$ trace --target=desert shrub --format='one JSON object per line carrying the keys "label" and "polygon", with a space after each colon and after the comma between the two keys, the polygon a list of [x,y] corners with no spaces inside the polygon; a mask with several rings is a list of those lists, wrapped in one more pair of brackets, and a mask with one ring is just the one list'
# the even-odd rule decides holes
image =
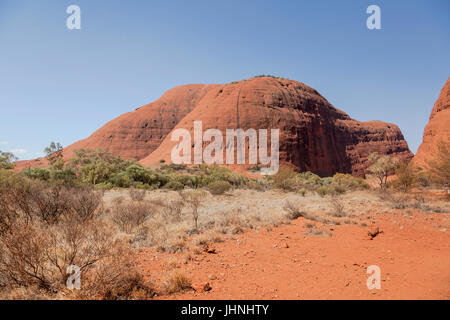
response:
{"label": "desert shrub", "polygon": [[322,178],[311,172],[307,171],[298,174],[297,177],[299,184],[302,187],[308,190],[312,191],[321,186],[325,183],[324,182]]}
{"label": "desert shrub", "polygon": [[259,191],[263,191],[267,190],[270,186],[270,184],[267,179],[249,179],[247,186],[250,190],[251,189]]}
{"label": "desert shrub", "polygon": [[159,178],[161,177],[155,172],[155,171],[147,169],[139,165],[135,164],[132,165],[126,168],[126,172],[128,176],[132,181],[136,182],[136,185],[147,185],[153,188],[156,188],[161,186],[162,184]]}
{"label": "desert shrub", "polygon": [[39,180],[46,181],[50,180],[50,170],[45,168],[35,167],[34,168],[24,169],[22,172],[23,174],[29,178]]}
{"label": "desert shrub", "polygon": [[152,291],[132,266],[131,251],[127,243],[116,238],[114,231],[94,214],[101,201],[101,193],[89,187],[70,188],[63,184],[51,183],[29,179],[22,175],[13,175],[0,182],[0,276],[3,289],[9,291],[21,288],[35,295],[39,289],[49,296],[65,290],[68,266],[75,265],[79,267],[82,273],[83,285],[79,294],[81,298],[110,299],[117,298],[121,299],[150,296]]}
{"label": "desert shrub", "polygon": [[294,202],[288,200],[285,202],[284,209],[288,214],[288,218],[291,220],[294,220],[300,217],[304,217],[307,215],[302,211],[300,209]]}
{"label": "desert shrub", "polygon": [[391,199],[391,204],[392,208],[397,209],[404,209],[409,207],[409,197],[405,195],[400,195],[396,196],[393,196]]}
{"label": "desert shrub", "polygon": [[343,217],[346,215],[345,212],[345,207],[344,202],[342,198],[338,196],[332,196],[329,200],[330,204],[333,209],[332,215],[335,217]]}
{"label": "desert shrub", "polygon": [[131,188],[130,188],[128,192],[130,197],[133,201],[140,201],[144,200],[146,194],[146,190]]}
{"label": "desert shrub", "polygon": [[[126,169],[135,162],[131,160],[125,160],[118,156],[115,156],[103,150],[80,149],[74,151],[74,157],[68,161],[68,167],[84,182],[95,184],[109,182],[121,184],[128,187],[128,183],[132,180],[126,173]],[[118,176],[120,172],[123,176]]]}
{"label": "desert shrub", "polygon": [[237,187],[243,187],[247,185],[248,179],[241,174],[234,172],[227,168],[214,165],[210,166],[201,166],[200,169],[204,175],[203,179],[201,180],[203,186],[207,186],[210,183],[218,181],[225,181],[229,182],[232,186]]}
{"label": "desert shrub", "polygon": [[207,188],[210,193],[215,195],[219,195],[223,194],[231,189],[231,184],[227,181],[214,181],[216,182],[212,182],[207,185]]}
{"label": "desert shrub", "polygon": [[379,184],[381,189],[386,188],[388,176],[394,173],[395,168],[398,162],[397,159],[386,155],[384,156],[379,156],[376,152],[370,154],[368,158],[369,165],[368,170],[370,176],[375,178]]}
{"label": "desert shrub", "polygon": [[185,204],[192,208],[192,214],[194,225],[194,230],[198,230],[198,219],[199,215],[198,210],[202,203],[205,199],[206,195],[206,192],[202,190],[187,190],[183,192],[182,191],[181,196]]}
{"label": "desert shrub", "polygon": [[130,179],[144,183],[151,183],[151,172],[147,170],[143,167],[139,165],[134,164],[132,165],[127,167],[125,171],[129,177]]}
{"label": "desert shrub", "polygon": [[398,189],[402,190],[406,192],[416,185],[417,181],[417,174],[415,168],[414,168],[412,163],[400,163],[395,169],[396,179],[392,181],[392,185],[397,189]]}
{"label": "desert shrub", "polygon": [[192,288],[191,280],[186,276],[186,274],[178,270],[176,271],[175,271],[171,274],[166,282],[166,289],[167,293],[171,294],[181,292],[188,290]]}
{"label": "desert shrub", "polygon": [[132,252],[129,247],[122,242],[115,244],[111,253],[96,263],[95,267],[92,271],[88,273],[84,290],[84,294],[81,298],[93,299],[93,298],[109,300],[140,300],[152,298],[156,293],[151,282],[145,281],[142,275],[139,271],[135,262]]}
{"label": "desert shrub", "polygon": [[99,191],[95,191],[89,187],[83,187],[81,188],[75,188],[71,190],[71,194],[70,207],[74,214],[82,220],[92,219],[96,211],[99,207],[102,202],[103,193]]}
{"label": "desert shrub", "polygon": [[333,185],[337,187],[338,188],[337,192],[342,191],[356,190],[360,190],[369,189],[370,187],[363,179],[355,177],[349,174],[345,174],[337,173],[333,176],[331,183]]}
{"label": "desert shrub", "polygon": [[158,182],[158,186],[161,187],[165,186],[165,185],[171,181],[172,181],[172,176],[170,174],[162,173],[156,173],[156,177]]}
{"label": "desert shrub", "polygon": [[14,164],[13,162],[17,160],[17,156],[16,158],[13,153],[8,152],[4,152],[0,150],[0,169],[2,169],[9,170],[14,168]]}
{"label": "desert shrub", "polygon": [[432,182],[432,178],[430,173],[428,172],[423,171],[419,170],[417,173],[416,180],[418,186],[423,187],[425,188],[430,186]]}
{"label": "desert shrub", "polygon": [[131,233],[135,228],[143,224],[148,217],[154,212],[154,207],[150,203],[142,202],[134,202],[130,203],[117,203],[113,206],[112,211],[112,219],[115,224],[123,231],[127,233]]}
{"label": "desert shrub", "polygon": [[64,186],[60,184],[46,185],[42,183],[37,185],[37,183],[32,186],[33,190],[30,201],[35,208],[34,212],[40,219],[48,224],[52,224],[57,223],[61,216],[65,214],[70,210],[72,201],[71,196],[71,192]]}
{"label": "desert shrub", "polygon": [[183,201],[178,201],[174,200],[176,201],[170,201],[164,202],[162,203],[162,207],[160,211],[166,223],[171,223],[175,222],[176,223],[181,221],[182,217],[181,215],[184,205]]}
{"label": "desert shrub", "polygon": [[127,188],[131,186],[132,184],[132,180],[126,172],[117,172],[119,173],[112,174],[108,179],[108,181],[101,182],[104,183],[110,183],[114,186],[123,188]]}
{"label": "desert shrub", "polygon": [[78,266],[83,274],[83,278],[89,278],[90,273],[101,260],[117,256],[117,244],[111,232],[99,221],[86,221],[82,222],[69,216],[65,216],[57,223],[50,225],[39,223],[26,223],[22,221],[17,221],[12,229],[0,236],[0,273],[4,275],[7,288],[22,287],[27,288],[36,287],[51,294],[64,290],[65,284],[68,277],[67,270],[68,266],[73,265]]}
{"label": "desert shrub", "polygon": [[67,184],[72,184],[74,183],[76,179],[76,175],[75,174],[72,170],[68,169],[64,169],[60,170],[51,170],[50,173],[50,177],[51,179],[56,181],[57,180],[61,181]]}
{"label": "desert shrub", "polygon": [[164,187],[168,189],[176,191],[183,190],[184,188],[184,186],[181,182],[177,181],[171,181],[166,184],[165,185]]}
{"label": "desert shrub", "polygon": [[322,197],[324,197],[326,195],[331,193],[331,191],[329,187],[327,186],[322,186],[320,187],[315,190],[318,195]]}
{"label": "desert shrub", "polygon": [[178,182],[184,186],[184,187],[191,188],[197,188],[199,187],[201,183],[200,182],[201,178],[194,175],[188,175],[185,174],[181,175],[176,175],[172,178],[174,182],[175,181]]}
{"label": "desert shrub", "polygon": [[276,174],[271,176],[272,181],[275,188],[279,188],[284,190],[291,191],[295,190],[297,187],[296,173],[295,172],[291,167],[281,167]]}
{"label": "desert shrub", "polygon": [[17,175],[11,175],[3,177],[6,179],[0,180],[0,233],[10,228],[13,222],[19,219],[26,221],[32,220],[35,216],[36,207],[32,200],[36,192],[40,192],[41,189],[36,187],[33,181],[25,179],[21,176]]}
{"label": "desert shrub", "polygon": [[63,149],[62,145],[58,142],[56,142],[56,143],[52,141],[49,146],[44,149],[44,153],[46,154],[46,158],[50,164],[51,168],[57,170],[61,170],[64,166],[63,153]]}
{"label": "desert shrub", "polygon": [[161,166],[161,170],[174,171],[183,171],[187,169],[187,166],[184,164],[176,164],[172,163],[168,165],[163,165]]}

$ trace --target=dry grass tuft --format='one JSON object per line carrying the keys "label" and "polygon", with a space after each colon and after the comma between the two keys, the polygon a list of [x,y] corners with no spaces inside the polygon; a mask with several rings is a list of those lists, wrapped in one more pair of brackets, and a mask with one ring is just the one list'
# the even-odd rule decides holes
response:
{"label": "dry grass tuft", "polygon": [[170,275],[165,284],[165,288],[167,293],[170,294],[177,293],[192,289],[192,284],[190,279],[183,271],[179,270],[174,270]]}

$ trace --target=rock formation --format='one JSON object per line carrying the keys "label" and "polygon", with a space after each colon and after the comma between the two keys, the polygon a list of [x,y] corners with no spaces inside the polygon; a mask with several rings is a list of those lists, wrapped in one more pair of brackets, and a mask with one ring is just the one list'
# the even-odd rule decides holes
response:
{"label": "rock formation", "polygon": [[439,143],[450,141],[450,77],[449,77],[440,94],[432,110],[428,123],[425,128],[423,136],[423,141],[414,157],[414,164],[419,167],[426,168],[428,161],[433,160],[434,156],[437,152]]}
{"label": "rock formation", "polygon": [[203,129],[216,128],[225,133],[226,129],[280,129],[280,164],[290,164],[300,171],[308,170],[324,176],[340,172],[362,176],[367,165],[367,157],[372,152],[393,155],[402,159],[411,159],[412,155],[400,130],[396,125],[377,121],[360,122],[352,119],[344,112],[334,107],[314,89],[302,83],[292,80],[270,77],[257,77],[223,85],[190,85],[178,87],[168,91],[159,99],[132,112],[123,115],[106,124],[89,137],[74,144],[65,149],[65,158],[69,157],[76,148],[102,148],[126,158],[134,158],[144,165],[149,166],[159,163],[162,158],[169,163],[171,151],[176,143],[171,141],[171,131],[180,128],[188,129],[192,134],[194,121],[202,121]]}

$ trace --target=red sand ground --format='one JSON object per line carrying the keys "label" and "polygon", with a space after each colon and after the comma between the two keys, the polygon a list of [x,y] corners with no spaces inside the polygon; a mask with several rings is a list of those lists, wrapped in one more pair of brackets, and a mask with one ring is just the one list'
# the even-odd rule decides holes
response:
{"label": "red sand ground", "polygon": [[[447,214],[428,214],[409,210],[393,210],[393,214],[377,214],[372,221],[367,222],[368,226],[352,225],[324,226],[318,223],[300,218],[287,225],[275,228],[271,231],[262,230],[250,230],[214,245],[217,254],[202,253],[194,256],[194,260],[184,263],[183,254],[173,254],[159,253],[152,249],[144,249],[139,255],[144,273],[159,287],[174,268],[173,263],[174,258],[178,260],[176,268],[182,270],[191,278],[194,285],[208,282],[212,287],[211,291],[199,293],[193,290],[178,294],[157,296],[156,299],[450,299],[450,236],[449,232],[450,220]],[[381,289],[369,291],[366,285],[367,277],[366,270],[369,265],[378,265],[381,269]],[[333,237],[306,236],[307,228],[305,223],[315,223],[320,229],[332,231]],[[367,233],[374,225],[384,232],[372,240],[368,239]]]}

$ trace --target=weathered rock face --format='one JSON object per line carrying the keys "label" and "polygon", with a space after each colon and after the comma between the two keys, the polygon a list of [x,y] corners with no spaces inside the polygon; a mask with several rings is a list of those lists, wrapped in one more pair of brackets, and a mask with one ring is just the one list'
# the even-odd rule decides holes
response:
{"label": "weathered rock face", "polygon": [[[258,77],[223,85],[191,85],[178,87],[170,90],[155,102],[123,115],[110,122],[89,137],[74,144],[65,149],[64,156],[69,158],[75,149],[86,148],[102,148],[126,158],[136,158],[144,165],[150,166],[159,163],[161,159],[171,162],[171,151],[177,142],[171,141],[171,131],[180,128],[190,130],[192,138],[194,121],[202,121],[203,131],[212,128],[221,130],[225,135],[226,129],[280,129],[280,164],[290,164],[302,171],[308,170],[324,176],[331,175],[337,172],[349,173],[362,176],[364,172],[368,155],[372,152],[393,155],[403,159],[410,159],[412,155],[399,128],[395,125],[378,121],[360,122],[352,119],[344,112],[334,107],[314,89],[300,82],[269,77]],[[233,166],[233,169],[241,171],[251,166]]]}
{"label": "weathered rock face", "polygon": [[439,143],[450,141],[450,76],[441,91],[440,95],[433,108],[427,125],[425,128],[423,136],[423,141],[416,154],[414,157],[414,162],[418,167],[427,168],[427,162],[433,159],[438,149]]}
{"label": "weathered rock face", "polygon": [[[396,125],[376,121],[362,122],[351,119],[347,114],[335,108],[315,90],[302,83],[290,80],[260,77],[220,86],[208,91],[193,109],[174,129],[182,128],[190,131],[193,137],[193,121],[202,121],[203,129],[216,128],[225,133],[227,129],[280,129],[280,162],[292,164],[300,171],[308,170],[324,176],[340,172],[363,175],[368,155],[372,152],[395,155],[403,159],[410,159],[412,155],[400,130]],[[152,165],[163,159],[170,163],[171,151],[175,144],[168,135],[157,149],[140,162],[145,165]]]}
{"label": "weathered rock face", "polygon": [[147,156],[160,145],[161,142],[180,120],[184,118],[197,104],[209,89],[216,87],[215,85],[185,85],[167,91],[161,98],[154,102],[143,106],[132,112],[127,113],[109,122],[86,139],[76,142],[65,149],[65,157],[71,157],[73,150],[84,148],[98,149],[100,148],[125,158],[133,158],[138,160]]}

